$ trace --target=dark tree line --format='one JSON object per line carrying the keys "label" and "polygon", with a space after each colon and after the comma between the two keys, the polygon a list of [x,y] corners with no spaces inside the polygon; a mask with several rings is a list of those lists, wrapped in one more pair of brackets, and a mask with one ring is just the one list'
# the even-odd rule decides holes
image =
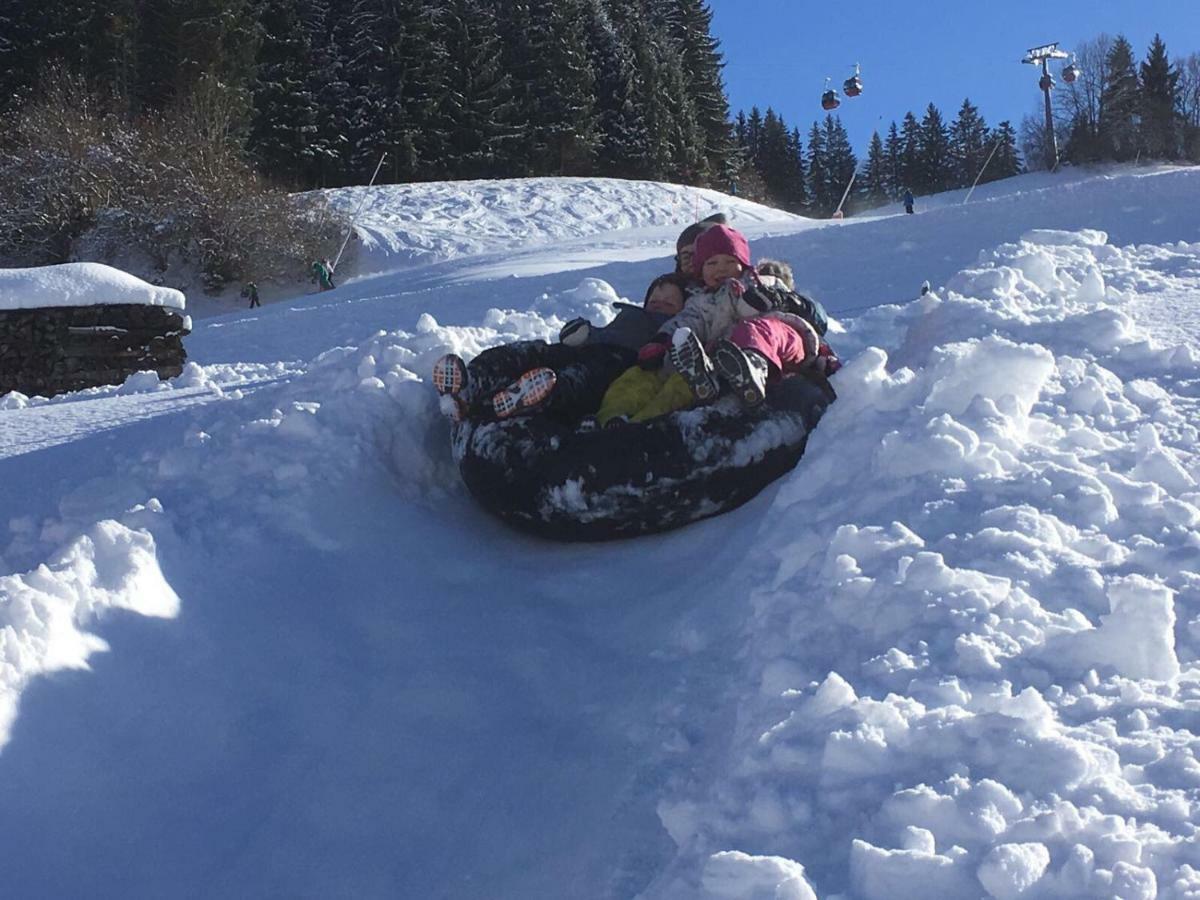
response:
{"label": "dark tree line", "polygon": [[366,182],[381,153],[387,152],[383,181],[563,174],[598,174],[726,185],[735,154],[721,72],[723,63],[706,0],[148,0],[20,0],[0,11],[0,113],[9,112],[32,96],[45,63],[58,60],[96,87],[115,94],[132,118],[160,112],[182,101],[214,104],[229,112],[230,135],[263,170],[297,188]]}
{"label": "dark tree line", "polygon": [[[1104,34],[1077,47],[1074,60],[1079,75],[1072,84],[1060,80],[1055,91],[1055,130],[1060,139],[1060,159],[1076,164],[1110,161],[1125,162],[1139,159],[1200,161],[1200,54],[1172,60],[1160,35],[1156,35],[1140,64],[1130,43],[1124,36],[1111,37]],[[1031,116],[1023,124],[1023,136],[1028,148],[1044,146],[1044,122]]]}
{"label": "dark tree line", "polygon": [[885,138],[874,132],[861,168],[840,118],[829,114],[822,122],[814,122],[805,142],[773,109],[738,114],[733,131],[744,162],[738,176],[741,193],[769,198],[790,209],[824,216],[835,212],[853,176],[854,184],[843,208],[847,211],[878,206],[898,199],[907,188],[918,195],[971,186],[982,170],[981,183],[1009,177],[1023,171],[1015,130],[1007,121],[992,130],[971,101],[965,99],[955,119],[949,126],[936,106],[930,103],[920,121],[909,111],[899,127],[892,121]]}

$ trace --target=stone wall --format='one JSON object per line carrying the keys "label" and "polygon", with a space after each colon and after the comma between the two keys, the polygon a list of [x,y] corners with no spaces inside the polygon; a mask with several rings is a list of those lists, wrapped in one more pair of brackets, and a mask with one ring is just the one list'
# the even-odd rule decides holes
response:
{"label": "stone wall", "polygon": [[181,374],[186,355],[181,339],[188,333],[183,313],[167,307],[130,304],[0,310],[0,395],[15,390],[27,395],[48,396],[89,387],[122,383],[131,373],[154,369],[163,379]]}

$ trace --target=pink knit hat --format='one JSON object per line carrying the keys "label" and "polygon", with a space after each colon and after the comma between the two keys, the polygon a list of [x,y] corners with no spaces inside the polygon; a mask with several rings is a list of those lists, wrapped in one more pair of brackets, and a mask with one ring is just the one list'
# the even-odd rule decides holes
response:
{"label": "pink knit hat", "polygon": [[744,266],[748,268],[752,265],[750,252],[747,240],[740,232],[726,225],[715,225],[701,233],[696,239],[693,261],[693,270],[696,275],[701,275],[704,263],[708,258],[718,254],[726,254],[735,258]]}

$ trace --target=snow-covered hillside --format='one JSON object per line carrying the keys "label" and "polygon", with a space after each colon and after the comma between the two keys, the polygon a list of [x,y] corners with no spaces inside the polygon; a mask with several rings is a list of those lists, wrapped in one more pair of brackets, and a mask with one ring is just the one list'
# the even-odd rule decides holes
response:
{"label": "snow-covered hillside", "polygon": [[[189,370],[168,385],[146,379],[47,400],[0,397],[0,845],[12,896],[208,896],[586,898],[1190,897],[1200,895],[1198,712],[1200,700],[1200,170],[1124,170],[1093,177],[991,184],[968,205],[929,201],[920,213],[827,223],[771,217],[708,195],[690,209],[567,225],[558,221],[580,190],[575,180],[479,184],[475,200],[438,185],[372,193],[376,271],[327,293],[195,322]],[[786,259],[840,320],[838,396],[796,469],[742,509],[663,536],[596,546],[550,544],[517,535],[485,516],[460,487],[427,375],[435,357],[520,338],[552,338],[566,318],[607,318],[612,297],[636,298],[668,262],[680,224],[720,207],[751,235],[754,254]],[[934,293],[911,301],[927,277]]]}

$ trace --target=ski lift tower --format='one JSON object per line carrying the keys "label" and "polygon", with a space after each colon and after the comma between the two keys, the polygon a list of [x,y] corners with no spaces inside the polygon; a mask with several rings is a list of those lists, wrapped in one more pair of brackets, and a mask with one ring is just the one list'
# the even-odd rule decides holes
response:
{"label": "ski lift tower", "polygon": [[1051,91],[1054,85],[1054,80],[1049,71],[1048,62],[1052,59],[1068,59],[1070,54],[1058,49],[1058,42],[1029,49],[1026,56],[1021,62],[1025,64],[1041,65],[1042,73],[1039,85],[1044,94],[1045,102],[1045,116],[1047,168],[1051,171],[1057,166],[1058,158],[1057,142],[1054,129],[1051,98]]}

